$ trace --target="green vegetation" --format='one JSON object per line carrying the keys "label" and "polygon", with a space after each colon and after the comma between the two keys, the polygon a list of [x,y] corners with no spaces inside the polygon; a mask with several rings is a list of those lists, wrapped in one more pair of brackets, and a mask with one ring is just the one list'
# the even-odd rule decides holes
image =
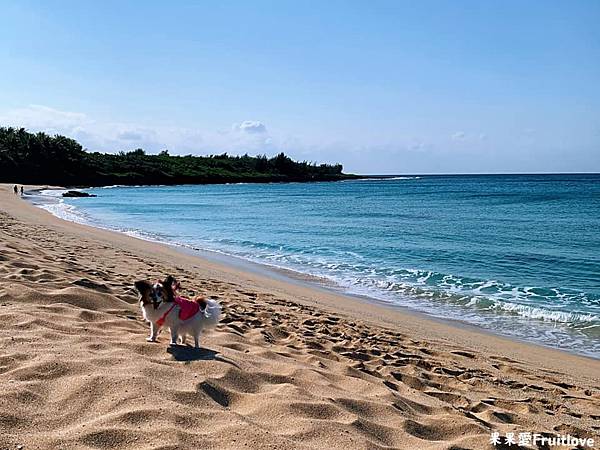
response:
{"label": "green vegetation", "polygon": [[316,164],[305,162],[295,162],[282,153],[272,158],[264,156],[230,156],[226,154],[206,156],[173,156],[164,151],[157,155],[148,155],[141,148],[127,153],[109,154],[87,152],[77,141],[63,136],[50,136],[44,133],[30,133],[23,129],[0,127],[0,182],[31,184],[49,184],[67,186],[96,186],[120,184],[126,185],[163,184],[192,184],[240,182],[332,181],[357,177],[343,173],[341,165]]}

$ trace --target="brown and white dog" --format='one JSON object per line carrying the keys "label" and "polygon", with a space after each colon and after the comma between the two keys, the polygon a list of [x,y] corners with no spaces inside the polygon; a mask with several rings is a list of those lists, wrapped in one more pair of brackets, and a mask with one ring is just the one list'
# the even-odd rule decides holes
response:
{"label": "brown and white dog", "polygon": [[135,282],[135,286],[140,294],[140,304],[144,319],[150,323],[150,335],[146,341],[155,342],[159,333],[163,326],[170,327],[171,339],[170,345],[177,345],[179,339],[185,345],[186,336],[193,336],[195,343],[195,347],[198,348],[201,333],[204,329],[216,326],[219,321],[221,313],[221,307],[217,301],[199,298],[195,300],[189,300],[175,294],[180,285],[172,276],[168,276],[163,282],[152,283],[142,280]]}

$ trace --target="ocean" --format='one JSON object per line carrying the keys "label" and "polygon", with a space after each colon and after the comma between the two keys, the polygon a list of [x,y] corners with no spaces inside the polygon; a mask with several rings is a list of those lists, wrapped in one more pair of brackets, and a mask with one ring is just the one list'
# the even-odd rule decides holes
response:
{"label": "ocean", "polygon": [[29,196],[36,204],[65,219],[123,232],[134,236],[232,256],[319,279],[330,288],[441,318],[468,323],[495,333],[600,358],[600,175],[585,175],[502,175],[408,176],[323,183],[247,184],[129,187],[116,186],[86,189],[97,198],[60,198],[61,191],[44,191],[38,196]]}

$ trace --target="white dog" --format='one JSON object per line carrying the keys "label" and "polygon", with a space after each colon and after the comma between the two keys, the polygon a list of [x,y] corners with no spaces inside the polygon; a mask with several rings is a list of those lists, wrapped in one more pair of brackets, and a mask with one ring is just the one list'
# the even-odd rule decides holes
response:
{"label": "white dog", "polygon": [[150,335],[146,341],[155,342],[159,333],[163,326],[170,327],[171,339],[170,345],[177,345],[179,338],[184,345],[187,335],[194,336],[195,348],[199,348],[199,341],[201,333],[204,329],[216,326],[219,321],[221,313],[221,307],[217,301],[199,298],[192,301],[174,294],[179,287],[179,283],[171,276],[168,276],[165,281],[152,284],[147,281],[138,281],[134,284],[140,295],[140,304],[144,319],[150,323]]}

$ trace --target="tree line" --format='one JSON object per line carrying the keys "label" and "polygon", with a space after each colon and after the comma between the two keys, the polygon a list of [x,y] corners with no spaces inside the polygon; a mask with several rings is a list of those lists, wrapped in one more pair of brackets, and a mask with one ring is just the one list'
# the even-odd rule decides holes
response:
{"label": "tree line", "polygon": [[231,156],[226,154],[203,156],[182,156],[170,155],[166,150],[158,154],[148,154],[142,149],[114,154],[87,151],[76,140],[60,135],[51,136],[43,132],[31,133],[23,128],[0,127],[0,182],[31,184],[48,184],[66,186],[99,186],[121,184],[125,185],[172,184],[204,184],[240,182],[332,181],[357,177],[349,174],[344,174],[342,164],[316,164],[305,161],[297,163],[283,153],[270,158],[264,155],[253,156]]}

